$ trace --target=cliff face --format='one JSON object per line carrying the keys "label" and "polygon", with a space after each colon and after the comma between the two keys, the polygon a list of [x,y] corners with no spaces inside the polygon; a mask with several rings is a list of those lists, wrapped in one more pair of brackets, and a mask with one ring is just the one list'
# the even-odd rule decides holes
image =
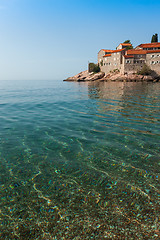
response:
{"label": "cliff face", "polygon": [[74,81],[78,82],[83,81],[133,81],[137,82],[141,81],[141,82],[145,81],[150,82],[155,82],[160,81],[160,77],[159,76],[155,76],[149,75],[148,76],[133,74],[134,73],[128,74],[124,74],[126,75],[121,74],[118,72],[112,72],[106,75],[102,72],[96,73],[89,73],[88,71],[84,71],[72,77],[70,77],[63,81]]}

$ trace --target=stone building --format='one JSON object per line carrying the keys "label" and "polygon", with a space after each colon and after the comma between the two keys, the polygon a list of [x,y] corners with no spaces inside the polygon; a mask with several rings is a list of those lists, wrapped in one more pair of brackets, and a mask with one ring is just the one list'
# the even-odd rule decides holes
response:
{"label": "stone building", "polygon": [[160,42],[156,43],[139,44],[136,48],[127,50],[127,47],[133,46],[130,44],[122,44],[124,43],[119,44],[119,45],[116,50],[111,50],[101,49],[98,54],[98,63],[100,67],[101,71],[107,74],[111,71],[119,70],[121,74],[136,73],[141,70],[144,65],[145,64],[146,64],[153,70],[158,74],[160,75]]}

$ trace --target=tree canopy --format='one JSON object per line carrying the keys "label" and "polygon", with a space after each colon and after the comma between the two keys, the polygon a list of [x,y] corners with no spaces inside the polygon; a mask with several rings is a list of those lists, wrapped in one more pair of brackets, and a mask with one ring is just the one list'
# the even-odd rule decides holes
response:
{"label": "tree canopy", "polygon": [[157,33],[153,35],[151,41],[151,43],[158,42],[158,34]]}
{"label": "tree canopy", "polygon": [[131,41],[130,40],[126,40],[122,43],[127,43],[131,44]]}
{"label": "tree canopy", "polygon": [[89,63],[89,72],[93,72],[96,73],[100,72],[100,68],[99,65],[93,63]]}
{"label": "tree canopy", "polygon": [[[130,40],[126,40],[122,43],[128,43],[132,45],[131,41]],[[133,49],[133,46],[126,46],[127,51],[129,49]]]}

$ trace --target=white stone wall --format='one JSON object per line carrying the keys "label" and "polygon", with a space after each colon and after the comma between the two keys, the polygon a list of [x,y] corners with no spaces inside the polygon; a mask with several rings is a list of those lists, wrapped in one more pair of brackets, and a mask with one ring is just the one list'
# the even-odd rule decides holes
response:
{"label": "white stone wall", "polygon": [[146,64],[154,71],[158,74],[160,74],[160,53],[148,53],[146,57]]}
{"label": "white stone wall", "polygon": [[106,75],[111,71],[112,71],[116,69],[118,69],[120,72],[123,71],[122,60],[122,53],[120,52],[115,52],[117,53],[112,53],[111,56],[103,57],[103,66],[100,66],[102,72],[103,71]]}
{"label": "white stone wall", "polygon": [[134,58],[124,58],[124,73],[136,73],[141,70],[144,65],[146,62],[146,55],[144,54],[137,55],[139,54],[135,55],[134,54]]}
{"label": "white stone wall", "polygon": [[100,50],[98,53],[98,63],[101,69],[101,61],[103,61],[103,56],[105,55],[105,51],[104,50]]}

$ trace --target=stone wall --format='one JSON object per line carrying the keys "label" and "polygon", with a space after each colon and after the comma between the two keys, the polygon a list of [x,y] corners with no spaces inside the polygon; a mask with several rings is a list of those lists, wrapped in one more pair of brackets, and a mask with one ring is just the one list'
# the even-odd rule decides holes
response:
{"label": "stone wall", "polygon": [[144,55],[134,55],[134,58],[124,58],[123,63],[124,61],[124,74],[129,73],[136,73],[141,70],[143,66],[146,62],[146,55],[142,54]]}
{"label": "stone wall", "polygon": [[114,52],[116,53],[112,53],[111,56],[109,56],[103,57],[103,65],[102,67],[100,63],[101,72],[102,71],[107,75],[109,72],[114,70],[117,69],[121,72],[123,68],[122,62],[123,64],[122,57],[122,53],[120,52]]}
{"label": "stone wall", "polygon": [[99,51],[98,56],[98,63],[101,71],[105,73],[105,75],[116,69],[118,69],[119,70],[121,74],[128,73],[136,73],[141,70],[143,66],[145,63],[154,71],[158,74],[160,75],[160,53],[156,53],[138,54],[134,54],[134,57],[132,58],[126,58],[122,55],[124,55],[124,51],[120,52],[111,53],[111,56],[108,56],[104,57],[105,53],[105,52],[103,49]]}
{"label": "stone wall", "polygon": [[148,55],[147,53],[146,60],[146,64],[154,71],[158,74],[160,75],[160,53],[149,53]]}
{"label": "stone wall", "polygon": [[105,52],[102,48],[98,53],[98,63],[101,69],[101,62],[103,62],[103,57],[105,54]]}

